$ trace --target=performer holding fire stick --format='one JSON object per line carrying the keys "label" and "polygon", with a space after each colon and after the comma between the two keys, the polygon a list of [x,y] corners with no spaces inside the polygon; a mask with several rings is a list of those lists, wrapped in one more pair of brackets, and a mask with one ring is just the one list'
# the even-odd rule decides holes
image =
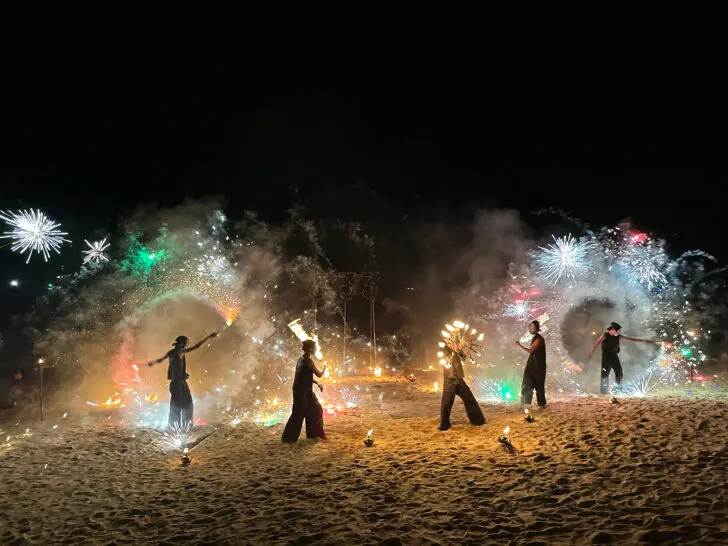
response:
{"label": "performer holding fire stick", "polygon": [[192,422],[193,412],[193,399],[187,381],[189,376],[186,372],[186,361],[185,354],[198,349],[207,341],[212,338],[217,337],[217,333],[213,332],[192,347],[188,347],[188,338],[184,336],[178,336],[171,350],[163,356],[147,364],[151,367],[156,363],[160,363],[165,359],[169,360],[168,373],[167,377],[170,381],[170,391],[171,397],[170,401],[169,424],[170,428],[183,428]]}
{"label": "performer holding fire stick", "polygon": [[326,368],[326,364],[320,371],[316,366],[312,358],[316,350],[316,342],[310,338],[302,342],[303,355],[297,361],[293,386],[293,403],[292,412],[282,435],[282,443],[295,443],[298,439],[304,419],[306,424],[306,438],[326,440],[323,424],[323,409],[312,390],[314,383],[323,391],[322,386],[313,379],[314,375],[322,377]]}

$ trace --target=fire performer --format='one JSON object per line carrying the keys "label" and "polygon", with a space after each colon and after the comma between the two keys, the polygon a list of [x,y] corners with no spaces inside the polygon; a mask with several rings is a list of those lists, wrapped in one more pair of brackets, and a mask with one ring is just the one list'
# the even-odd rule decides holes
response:
{"label": "fire performer", "polygon": [[636,342],[651,343],[655,343],[654,341],[645,339],[633,338],[618,334],[622,327],[617,322],[612,322],[605,333],[601,334],[594,346],[587,356],[587,360],[590,359],[597,346],[601,344],[602,348],[602,358],[601,377],[600,394],[608,394],[609,378],[611,370],[614,370],[615,376],[615,391],[620,389],[623,377],[623,370],[618,355],[620,351],[620,339]]}
{"label": "fire performer", "polygon": [[183,428],[192,422],[194,404],[187,380],[190,376],[186,372],[186,354],[200,348],[207,340],[218,336],[217,332],[213,332],[192,347],[188,347],[188,338],[184,336],[178,336],[171,350],[158,359],[147,363],[151,367],[156,363],[160,363],[165,359],[169,359],[169,364],[167,377],[170,381],[170,409],[168,421],[170,428]]}
{"label": "fire performer", "polygon": [[532,336],[530,347],[526,347],[519,341],[515,341],[518,346],[529,354],[524,373],[522,382],[521,401],[521,405],[531,405],[534,391],[536,391],[537,405],[542,408],[545,408],[547,404],[545,394],[546,366],[546,348],[545,341],[540,333],[540,324],[536,319],[529,324],[529,332]]}
{"label": "fire performer", "polygon": [[443,392],[441,402],[441,420],[439,430],[444,431],[451,429],[450,415],[456,395],[460,397],[464,403],[467,415],[472,425],[481,426],[485,424],[485,418],[472,392],[465,381],[464,377],[463,362],[467,357],[464,349],[465,341],[456,336],[451,336],[445,343],[445,348],[449,354],[447,361],[448,365],[443,365],[444,378],[443,383]]}
{"label": "fire performer", "polygon": [[326,369],[326,364],[320,371],[316,366],[312,358],[316,351],[316,344],[314,340],[309,339],[302,342],[303,355],[297,361],[293,386],[293,401],[292,412],[282,435],[282,442],[289,443],[295,443],[298,439],[304,419],[306,424],[306,438],[326,440],[323,424],[323,409],[312,389],[314,383],[323,391],[322,386],[314,380],[313,376],[322,377]]}

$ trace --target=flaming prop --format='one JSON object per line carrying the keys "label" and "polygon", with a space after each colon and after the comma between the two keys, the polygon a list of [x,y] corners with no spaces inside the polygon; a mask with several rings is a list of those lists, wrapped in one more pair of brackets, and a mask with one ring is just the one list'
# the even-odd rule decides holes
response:
{"label": "flaming prop", "polygon": [[452,355],[462,351],[470,360],[472,364],[475,357],[481,356],[482,345],[475,343],[482,341],[484,337],[483,333],[478,334],[475,328],[470,329],[469,325],[465,324],[461,321],[457,320],[450,324],[445,324],[445,329],[441,331],[442,340],[438,343],[440,349],[437,354],[440,364],[446,368],[450,368]]}
{"label": "flaming prop", "polygon": [[323,360],[323,355],[320,348],[317,334],[310,334],[306,332],[300,322],[302,319],[296,319],[288,324],[289,329],[294,333],[299,340],[304,341],[309,340],[313,340],[316,344],[316,350],[315,355],[318,360]]}

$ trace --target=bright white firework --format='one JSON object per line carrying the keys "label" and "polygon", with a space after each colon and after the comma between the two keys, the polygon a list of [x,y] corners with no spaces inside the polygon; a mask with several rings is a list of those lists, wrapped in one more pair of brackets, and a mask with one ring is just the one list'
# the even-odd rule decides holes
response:
{"label": "bright white firework", "polygon": [[516,300],[515,302],[507,304],[505,308],[504,316],[512,317],[521,320],[531,317],[531,309],[530,304],[528,300]]}
{"label": "bright white firework", "polygon": [[11,250],[21,254],[28,252],[26,263],[30,262],[33,252],[44,255],[44,261],[48,261],[51,249],[60,255],[60,247],[63,242],[71,242],[63,237],[68,234],[58,229],[60,224],[51,220],[41,211],[31,209],[28,211],[22,210],[17,213],[11,212],[0,212],[0,219],[4,220],[14,230],[5,232],[0,238],[13,240]]}
{"label": "bright white firework", "polygon": [[580,241],[569,235],[558,239],[552,235],[555,244],[551,244],[546,247],[540,247],[540,251],[536,256],[536,266],[547,282],[556,283],[563,275],[575,281],[577,276],[582,274],[589,270],[589,264],[588,255],[589,243]]}
{"label": "bright white firework", "polygon": [[661,288],[665,286],[667,282],[667,278],[663,272],[665,270],[668,258],[663,248],[659,246],[653,246],[649,243],[645,245],[637,245],[631,246],[626,250],[621,259],[621,262],[630,281],[644,285],[650,290],[654,288]]}
{"label": "bright white firework", "polygon": [[81,252],[84,254],[84,264],[105,262],[109,261],[105,254],[105,250],[111,245],[106,242],[106,238],[92,243],[87,240],[83,241],[90,248]]}

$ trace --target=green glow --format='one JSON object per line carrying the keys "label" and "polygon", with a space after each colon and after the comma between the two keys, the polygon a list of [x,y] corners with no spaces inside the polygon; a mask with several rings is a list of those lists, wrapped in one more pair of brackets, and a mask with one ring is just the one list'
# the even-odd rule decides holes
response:
{"label": "green glow", "polygon": [[690,348],[685,348],[681,350],[681,354],[686,357],[690,357],[692,352]]}
{"label": "green glow", "polygon": [[504,400],[511,400],[513,397],[513,393],[512,389],[509,385],[505,384],[502,384],[500,388],[500,393],[499,391],[500,397]]}
{"label": "green glow", "polygon": [[[121,269],[136,277],[146,278],[155,266],[169,258],[169,252],[164,248],[152,249],[141,243],[139,239],[140,235],[134,233],[129,235],[128,248],[125,258],[121,261]],[[160,233],[160,237],[154,242],[156,246],[162,246],[165,241],[166,232],[163,228]]]}

